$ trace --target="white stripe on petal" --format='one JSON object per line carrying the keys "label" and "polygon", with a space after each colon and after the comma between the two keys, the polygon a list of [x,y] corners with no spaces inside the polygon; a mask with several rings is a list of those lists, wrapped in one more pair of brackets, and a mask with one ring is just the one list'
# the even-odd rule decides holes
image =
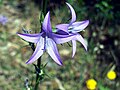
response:
{"label": "white stripe on petal", "polygon": [[37,43],[41,35],[39,34],[18,34],[20,33],[16,34],[21,37],[23,39],[29,42],[36,43]]}
{"label": "white stripe on petal", "polygon": [[52,39],[48,38],[46,42],[46,48],[48,53],[51,57],[57,64],[62,65],[62,61],[58,52],[57,47],[55,43]]}
{"label": "white stripe on petal", "polygon": [[30,59],[25,63],[27,64],[31,64],[32,63],[36,60],[43,54],[44,50],[43,51],[44,47],[44,38],[41,37],[39,42],[37,43],[36,48]]}
{"label": "white stripe on petal", "polygon": [[77,40],[82,43],[82,44],[87,51],[87,44],[84,39],[80,34],[77,34],[76,36],[76,40]]}
{"label": "white stripe on petal", "polygon": [[76,40],[72,40],[72,45],[73,51],[72,56],[73,58],[76,52]]}

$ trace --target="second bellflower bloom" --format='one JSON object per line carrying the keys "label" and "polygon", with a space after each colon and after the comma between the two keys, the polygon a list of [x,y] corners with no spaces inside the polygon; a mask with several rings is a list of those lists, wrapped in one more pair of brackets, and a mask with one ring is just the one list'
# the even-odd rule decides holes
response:
{"label": "second bellflower bloom", "polygon": [[32,63],[40,57],[44,52],[44,51],[48,51],[47,52],[51,57],[57,64],[62,65],[62,61],[58,52],[57,48],[56,43],[59,44],[67,42],[73,39],[74,37],[74,35],[60,35],[52,33],[52,30],[50,20],[50,15],[49,11],[46,15],[42,25],[42,29],[40,33],[34,34],[19,34],[18,32],[18,36],[19,36],[23,39],[29,42],[37,44],[36,45],[36,47],[34,52],[30,58],[26,63],[28,64]]}
{"label": "second bellflower bloom", "polygon": [[6,16],[0,15],[0,22],[3,26],[4,25],[8,22],[8,18]]}
{"label": "second bellflower bloom", "polygon": [[83,30],[88,26],[89,22],[89,20],[82,21],[76,22],[75,23],[76,19],[76,14],[73,8],[70,4],[66,3],[68,6],[72,15],[72,18],[69,24],[60,24],[56,25],[57,31],[57,33],[65,35],[69,34],[67,35],[76,34],[74,38],[73,40],[72,38],[72,42],[73,46],[72,44],[73,48],[73,52],[72,57],[75,55],[76,49],[76,40],[77,40],[82,43],[82,44],[87,51],[87,46],[85,41],[82,36],[77,32],[79,32]]}

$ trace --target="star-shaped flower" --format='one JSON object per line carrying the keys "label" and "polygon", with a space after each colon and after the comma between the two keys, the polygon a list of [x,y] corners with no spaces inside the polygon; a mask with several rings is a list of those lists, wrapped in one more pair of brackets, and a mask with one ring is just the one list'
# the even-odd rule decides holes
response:
{"label": "star-shaped flower", "polygon": [[77,40],[82,43],[82,44],[87,51],[87,46],[85,41],[82,36],[77,32],[79,32],[83,30],[88,26],[89,22],[89,20],[82,21],[76,22],[75,23],[76,19],[76,14],[72,6],[68,3],[66,3],[68,6],[72,15],[72,18],[69,24],[60,24],[56,25],[57,31],[58,34],[69,35],[76,34],[74,38],[75,39],[72,39],[73,52],[72,57],[75,55],[76,49],[76,40]]}
{"label": "star-shaped flower", "polygon": [[36,45],[36,47],[34,52],[30,58],[26,63],[28,64],[32,63],[36,60],[46,51],[47,51],[47,52],[51,57],[57,64],[62,65],[62,61],[58,52],[58,50],[56,44],[56,43],[59,44],[67,42],[73,39],[74,37],[74,35],[62,35],[54,34],[52,31],[50,20],[50,13],[49,11],[46,15],[42,25],[42,29],[40,33],[34,34],[22,34],[18,33],[18,37],[19,36],[25,40],[29,42],[37,44]]}
{"label": "star-shaped flower", "polygon": [[3,26],[4,25],[8,22],[8,18],[6,16],[0,15],[0,22]]}

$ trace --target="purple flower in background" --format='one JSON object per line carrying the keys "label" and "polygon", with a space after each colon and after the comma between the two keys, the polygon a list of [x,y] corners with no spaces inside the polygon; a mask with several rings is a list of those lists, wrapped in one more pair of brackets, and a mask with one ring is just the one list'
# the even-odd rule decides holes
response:
{"label": "purple flower in background", "polygon": [[58,52],[57,48],[56,43],[59,44],[67,42],[73,39],[74,37],[74,35],[60,35],[52,33],[52,30],[50,20],[50,14],[49,11],[46,15],[42,25],[42,29],[40,33],[36,34],[18,34],[20,37],[29,42],[35,43],[36,44],[36,48],[34,52],[30,58],[26,63],[28,64],[32,63],[40,57],[44,52],[44,51],[48,51],[47,52],[51,57],[57,64],[62,65],[62,61]]}
{"label": "purple flower in background", "polygon": [[76,49],[76,40],[77,40],[82,43],[82,44],[87,51],[87,46],[84,39],[83,38],[78,32],[82,31],[83,30],[88,26],[89,22],[89,20],[82,21],[76,22],[75,23],[76,19],[76,14],[74,10],[70,4],[66,3],[68,6],[71,12],[72,16],[72,18],[69,24],[60,24],[56,25],[57,31],[58,34],[62,34],[65,35],[70,34],[68,35],[76,34],[74,38],[73,40],[72,38],[72,42],[73,46],[72,44],[73,48],[73,52],[72,57],[75,55]]}
{"label": "purple flower in background", "polygon": [[2,15],[0,15],[0,22],[3,26],[4,25],[7,23],[8,19],[8,18]]}

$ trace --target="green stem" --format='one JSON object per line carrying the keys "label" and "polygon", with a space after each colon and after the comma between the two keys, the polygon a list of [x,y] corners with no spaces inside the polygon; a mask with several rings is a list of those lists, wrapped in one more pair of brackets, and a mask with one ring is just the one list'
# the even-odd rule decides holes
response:
{"label": "green stem", "polygon": [[[35,90],[38,90],[38,86],[40,81],[40,76],[37,72],[36,74],[36,79]],[[41,56],[37,61],[37,66],[40,70],[41,69],[40,65],[41,67]]]}
{"label": "green stem", "polygon": [[[42,5],[41,10],[40,19],[41,31],[42,29],[42,13],[45,17],[47,6],[47,4],[48,0],[43,0],[42,3],[41,7]],[[38,87],[41,80],[40,81],[41,78],[39,74],[37,72],[36,74],[36,79],[35,90],[38,90]],[[40,69],[41,69],[41,56],[37,61],[37,67]],[[40,71],[41,71],[42,70],[40,70]]]}
{"label": "green stem", "polygon": [[44,17],[46,15],[47,11],[47,4],[48,0],[43,0],[43,11]]}

